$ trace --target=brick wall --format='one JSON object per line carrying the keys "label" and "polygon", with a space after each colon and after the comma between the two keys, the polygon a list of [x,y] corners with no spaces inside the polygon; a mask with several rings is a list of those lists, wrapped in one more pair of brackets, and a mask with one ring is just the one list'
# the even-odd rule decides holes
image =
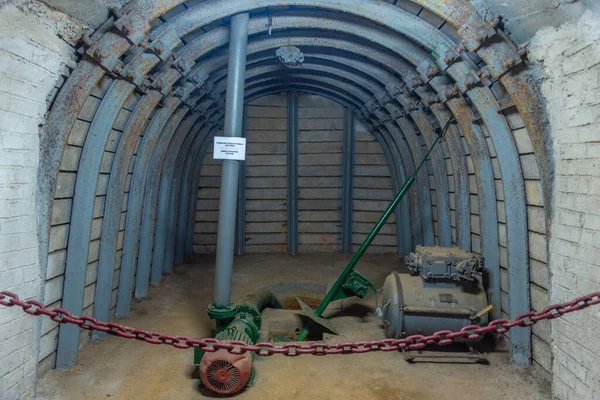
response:
{"label": "brick wall", "polygon": [[[0,8],[0,109],[0,290],[9,290],[17,293],[24,298],[42,298],[44,273],[39,266],[38,241],[36,219],[36,200],[39,141],[38,133],[50,100],[63,79],[60,74],[71,57],[71,47],[60,39],[48,28],[48,24],[42,24],[22,6],[25,2],[15,2],[20,8],[12,4]],[[23,398],[32,398],[36,372],[36,361],[39,348],[39,321],[22,313],[19,309],[3,309],[0,313],[0,398],[4,400]]]}
{"label": "brick wall", "polygon": [[[587,11],[577,23],[566,24],[557,29],[546,28],[537,33],[531,43],[530,56],[540,64],[544,73],[542,88],[549,114],[555,155],[556,175],[554,190],[554,206],[549,250],[550,286],[550,302],[562,302],[600,288],[600,138],[600,15]],[[597,338],[600,327],[600,310],[596,307],[552,321],[551,345],[552,353],[553,390],[557,399],[600,399],[600,343]]]}

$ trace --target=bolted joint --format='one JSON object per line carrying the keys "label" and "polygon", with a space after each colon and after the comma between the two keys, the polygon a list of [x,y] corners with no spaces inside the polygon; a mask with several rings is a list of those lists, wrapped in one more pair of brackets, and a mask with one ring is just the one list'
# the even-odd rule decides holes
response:
{"label": "bolted joint", "polygon": [[195,65],[195,61],[188,59],[180,57],[178,57],[173,61],[172,66],[183,75],[187,75],[191,72],[191,68]]}
{"label": "bolted joint", "polygon": [[457,80],[456,86],[460,92],[464,94],[465,93],[471,88],[480,82],[480,77],[472,71],[470,71],[464,75],[458,82]]}
{"label": "bolted joint", "polygon": [[422,99],[422,103],[426,106],[430,106],[437,103],[440,103],[441,101],[437,96],[431,95]]}
{"label": "bolted joint", "polygon": [[147,48],[159,57],[163,61],[168,61],[171,55],[174,48],[181,44],[179,37],[170,29],[165,29],[157,38],[153,35],[147,35],[150,42]]}
{"label": "bolted joint", "polygon": [[390,114],[392,119],[395,120],[405,117],[406,115],[399,106],[394,105],[390,104],[386,108]]}
{"label": "bolted joint", "polygon": [[149,30],[150,27],[143,14],[128,13],[130,14],[118,16],[114,24],[114,28],[132,44],[137,45],[143,41],[146,37],[145,32]]}
{"label": "bolted joint", "polygon": [[444,56],[443,60],[447,67],[448,66],[455,62],[460,56],[460,52],[458,50],[454,49],[448,49],[444,55]]}
{"label": "bolted joint", "polygon": [[369,112],[369,111],[362,109],[356,109],[355,112],[356,119],[362,122],[366,122],[368,120],[367,116]]}
{"label": "bolted joint", "polygon": [[381,92],[379,93],[375,93],[374,97],[377,102],[380,106],[385,107],[386,104],[390,103],[393,99],[393,98],[388,95],[389,94],[385,92]]}
{"label": "bolted joint", "polygon": [[91,60],[95,62],[108,73],[111,73],[120,62],[118,55],[110,50],[107,46],[111,46],[101,43],[103,42],[96,42],[85,53]]}
{"label": "bolted joint", "polygon": [[469,17],[468,21],[458,30],[458,33],[463,39],[462,45],[468,50],[472,52],[476,51],[487,41],[497,33],[495,28],[498,24],[500,20],[495,20],[490,23],[483,21],[479,15],[476,14]]}
{"label": "bolted joint", "polygon": [[381,106],[377,101],[376,99],[373,99],[369,101],[365,105],[369,113],[374,113],[377,109],[381,108]]}
{"label": "bolted joint", "polygon": [[113,7],[108,7],[109,12],[116,18],[118,19],[123,17],[123,13],[121,11],[119,7],[111,6]]}
{"label": "bolted joint", "polygon": [[209,318],[219,321],[220,320],[227,320],[232,319],[235,317],[238,310],[237,306],[233,302],[229,306],[223,307],[217,307],[214,303],[209,305],[207,311]]}
{"label": "bolted joint", "polygon": [[421,77],[417,75],[412,75],[414,76],[408,76],[406,79],[406,87],[410,92],[414,91],[418,88],[425,85],[426,84]]}
{"label": "bolted joint", "polygon": [[90,38],[89,33],[86,32],[81,36],[80,41],[86,48],[92,47],[94,43],[94,41]]}
{"label": "bolted joint", "polygon": [[402,94],[402,87],[398,86],[394,84],[390,84],[386,85],[385,89],[391,99],[389,100],[391,101],[397,97],[401,92]]}
{"label": "bolted joint", "polygon": [[445,103],[451,99],[457,97],[459,92],[459,91],[456,85],[452,85],[442,90],[438,93],[438,96],[441,101],[441,102]]}
{"label": "bolted joint", "polygon": [[424,83],[427,83],[432,78],[440,72],[439,68],[428,60],[426,60],[417,66],[416,70],[419,75]]}
{"label": "bolted joint", "polygon": [[207,72],[202,68],[198,68],[187,76],[186,79],[194,85],[199,89],[200,89],[206,85],[205,83],[207,80],[209,76]]}

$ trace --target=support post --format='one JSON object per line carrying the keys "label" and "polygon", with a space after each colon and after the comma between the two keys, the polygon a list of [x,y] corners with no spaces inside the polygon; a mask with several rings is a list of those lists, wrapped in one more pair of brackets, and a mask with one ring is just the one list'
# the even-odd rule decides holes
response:
{"label": "support post", "polygon": [[290,255],[296,255],[298,252],[298,96],[296,90],[291,90],[288,94],[288,115],[287,122],[288,126],[287,139],[288,195],[288,251]]}
{"label": "support post", "polygon": [[[246,162],[242,161],[240,164],[238,198],[236,238],[236,255],[239,256],[243,255],[245,251],[246,219]],[[247,122],[248,116],[247,111],[247,107],[244,108],[242,131],[242,135],[247,138]]]}
{"label": "support post", "polygon": [[343,180],[342,185],[343,189],[342,196],[342,248],[344,253],[350,253],[352,249],[353,215],[353,196],[352,198],[353,188],[354,162],[355,148],[354,142],[355,134],[354,113],[346,107],[344,118],[345,116],[343,143]]}
{"label": "support post", "polygon": [[[215,293],[214,304],[217,308],[224,308],[230,306],[231,294],[231,285],[233,264],[238,186],[239,167],[240,162],[236,160],[223,160],[220,193],[220,199],[216,259]],[[249,14],[244,13],[232,16],[229,50],[228,82],[227,87],[224,135],[231,137],[240,137],[242,133],[243,110],[248,36]]]}

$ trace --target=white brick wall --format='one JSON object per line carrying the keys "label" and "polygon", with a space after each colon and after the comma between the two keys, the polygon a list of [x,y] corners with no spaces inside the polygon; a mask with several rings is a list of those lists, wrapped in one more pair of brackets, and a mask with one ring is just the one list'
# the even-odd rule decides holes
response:
{"label": "white brick wall", "polygon": [[[71,48],[44,25],[40,24],[34,16],[25,14],[11,3],[0,8],[0,289],[13,291],[23,298],[41,298],[41,283],[45,277],[39,266],[38,241],[36,219],[36,198],[39,149],[39,128],[47,108],[46,98],[60,78],[59,73],[71,56]],[[41,327],[36,319],[28,316],[18,309],[1,308],[0,313],[0,400],[32,398],[36,371],[39,331]]]}
{"label": "white brick wall", "polygon": [[[600,286],[600,140],[600,15],[587,11],[578,22],[564,25],[557,29],[547,28],[540,31],[532,40],[530,56],[541,64],[545,74],[542,86],[550,118],[556,166],[556,180],[554,188],[554,211],[548,258],[551,276],[550,281],[550,299],[552,303],[566,301],[580,295],[599,290]],[[596,307],[552,321],[552,356],[553,388],[556,399],[600,399],[600,343],[598,336],[600,325],[600,309]]]}

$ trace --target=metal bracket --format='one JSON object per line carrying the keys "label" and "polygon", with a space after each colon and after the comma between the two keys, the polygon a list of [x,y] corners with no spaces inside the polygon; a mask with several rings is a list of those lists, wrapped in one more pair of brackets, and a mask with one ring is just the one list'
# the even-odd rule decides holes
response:
{"label": "metal bracket", "polygon": [[182,77],[181,73],[174,68],[167,68],[167,69],[151,77],[152,82],[150,86],[160,91],[164,96],[168,95],[171,91],[171,87]]}
{"label": "metal bracket", "polygon": [[499,19],[496,19],[489,24],[481,19],[480,15],[475,13],[474,15],[469,16],[467,21],[458,31],[459,35],[464,38],[462,42],[465,48],[472,52],[476,51],[489,39],[496,34],[495,27],[499,24]]}
{"label": "metal bracket", "polygon": [[179,38],[171,29],[165,29],[158,37],[154,38],[154,36],[150,34],[148,36],[151,41],[148,45],[147,48],[156,54],[161,60],[166,61],[168,60],[172,53],[172,50],[182,43]]}
{"label": "metal bracket", "polygon": [[133,45],[138,45],[145,38],[145,34],[150,28],[147,20],[142,13],[134,13],[132,12],[126,15],[123,15],[118,11],[113,10],[113,12],[118,19],[114,22],[114,28],[119,32]]}
{"label": "metal bracket", "polygon": [[456,82],[456,86],[459,91],[464,94],[465,93],[472,87],[476,85],[476,84],[480,82],[480,78],[475,72],[471,70],[466,73],[465,74],[460,80]]}
{"label": "metal bracket", "polygon": [[421,79],[423,83],[426,83],[437,74],[440,70],[436,65],[432,63],[428,60],[426,60],[419,64],[416,68],[417,73],[419,74]]}
{"label": "metal bracket", "polygon": [[202,68],[197,68],[197,69],[188,75],[187,74],[186,79],[195,85],[199,89],[205,86],[206,84],[207,79],[209,78],[209,74]]}
{"label": "metal bracket", "polygon": [[172,66],[176,69],[184,76],[188,75],[191,71],[191,68],[195,65],[195,61],[191,59],[187,59],[182,57],[178,57],[173,61]]}

